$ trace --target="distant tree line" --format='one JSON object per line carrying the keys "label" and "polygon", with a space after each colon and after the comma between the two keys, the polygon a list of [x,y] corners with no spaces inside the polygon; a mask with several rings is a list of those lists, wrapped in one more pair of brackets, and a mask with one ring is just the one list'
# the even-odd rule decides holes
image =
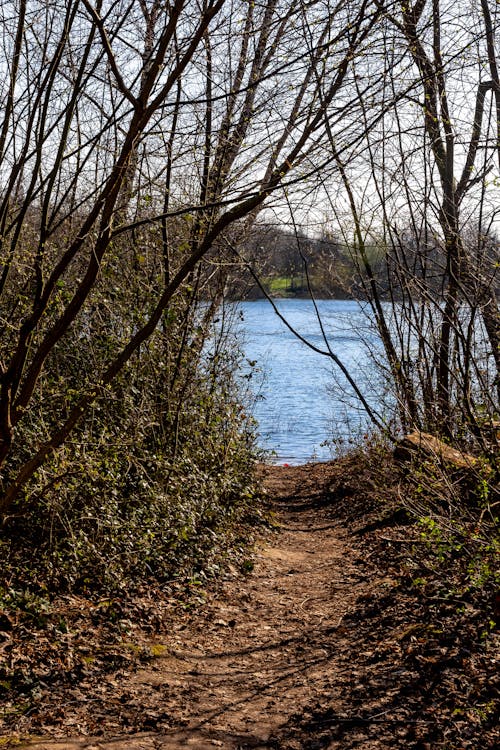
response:
{"label": "distant tree line", "polygon": [[[260,287],[244,265],[236,264],[233,270],[226,269],[224,282],[226,296],[231,299],[247,299],[264,297],[266,293],[272,296],[313,296],[320,298],[367,300],[370,295],[362,265],[355,245],[350,246],[330,233],[317,237],[311,236],[305,231],[296,231],[258,222],[252,228],[248,236],[240,242],[238,251],[259,278]],[[400,229],[397,235],[397,242],[388,249],[381,238],[377,244],[376,237],[365,248],[381,300],[402,299],[410,283],[412,296],[417,299],[426,294],[439,298],[446,266],[446,255],[436,238],[429,238],[424,246],[410,229]],[[489,279],[488,283],[496,293],[500,292],[499,242],[493,234],[475,244],[471,260],[475,269]]]}

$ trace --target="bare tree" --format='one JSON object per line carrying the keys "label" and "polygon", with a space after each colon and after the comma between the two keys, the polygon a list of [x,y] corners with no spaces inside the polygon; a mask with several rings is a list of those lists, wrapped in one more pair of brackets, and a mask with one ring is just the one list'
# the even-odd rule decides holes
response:
{"label": "bare tree", "polygon": [[[497,216],[498,104],[495,36],[498,20],[497,9],[486,1],[466,7],[439,0],[418,0],[414,3],[400,2],[378,3],[385,19],[377,26],[371,59],[357,57],[353,62],[363,113],[361,146],[342,157],[338,153],[338,138],[332,130],[329,143],[342,180],[341,202],[332,200],[332,209],[342,223],[341,208],[345,204],[350,218],[343,222],[384,344],[388,379],[392,381],[402,426],[430,429],[449,436],[480,431],[481,420],[498,412],[500,387],[500,312],[498,304],[498,246],[493,238]],[[385,274],[374,273],[366,247],[376,244],[387,265]],[[373,75],[381,76],[376,98],[363,96],[364,80]]]}
{"label": "bare tree", "polygon": [[[219,240],[230,227],[252,219],[271,197],[313,178],[323,162],[324,112],[326,107],[340,119],[356,101],[356,91],[346,88],[353,60],[381,13],[370,0],[293,4],[272,0],[259,4],[237,0],[118,0],[69,0],[6,0],[0,9],[3,31],[2,69],[8,74],[0,95],[3,118],[0,127],[0,172],[4,186],[0,198],[0,332],[2,339],[0,367],[0,463],[4,470],[0,508],[4,513],[46,458],[62,444],[88,412],[91,404],[111,387],[115,378],[161,323],[173,297],[185,283],[194,283],[201,259],[219,253]],[[117,322],[97,372],[83,372],[65,409],[54,416],[47,400],[50,429],[23,452],[23,460],[16,459],[19,437],[35,396],[43,406],[44,371],[77,322],[86,336],[103,336],[103,330],[87,323],[102,294],[108,308],[127,287],[126,276],[143,266],[160,268],[145,285],[140,299],[129,300],[134,312],[133,322],[121,329]]]}

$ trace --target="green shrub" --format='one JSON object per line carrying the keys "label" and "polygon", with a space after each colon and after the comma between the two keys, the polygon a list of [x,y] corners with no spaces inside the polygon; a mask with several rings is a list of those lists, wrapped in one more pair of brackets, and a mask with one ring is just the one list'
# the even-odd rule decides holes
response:
{"label": "green shrub", "polygon": [[[54,590],[89,591],[138,586],[149,577],[163,581],[211,567],[211,560],[223,553],[225,534],[251,504],[255,495],[253,472],[255,450],[253,424],[243,405],[238,377],[239,357],[237,350],[216,346],[217,355],[206,352],[211,320],[187,292],[168,313],[161,327],[124,370],[113,387],[101,392],[79,427],[27,485],[0,533],[0,553],[3,570],[23,587],[49,586]],[[82,373],[91,374],[118,344],[116,335],[104,334],[117,328],[119,315],[114,306],[112,320],[99,311],[99,322],[88,317],[59,347],[40,379],[36,401],[23,420],[17,443],[21,446],[6,469],[14,474],[17,466],[27,459],[38,438],[51,431],[82,389]],[[121,307],[123,327],[133,327],[137,314]],[[86,327],[101,325],[103,336],[86,336]]]}

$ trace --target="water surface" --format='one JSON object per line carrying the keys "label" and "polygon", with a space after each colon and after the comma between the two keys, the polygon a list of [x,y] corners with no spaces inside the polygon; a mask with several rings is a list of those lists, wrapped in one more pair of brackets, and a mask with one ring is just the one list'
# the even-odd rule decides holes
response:
{"label": "water surface", "polygon": [[[346,440],[363,432],[370,421],[360,407],[344,377],[328,357],[315,353],[297,338],[278,317],[267,300],[238,303],[243,317],[240,326],[245,357],[255,362],[264,374],[264,378],[253,378],[254,382],[259,381],[258,396],[254,408],[254,414],[259,423],[260,446],[275,452],[274,460],[279,463],[301,463],[311,460],[328,460],[337,450],[336,441],[340,438]],[[340,357],[372,404],[377,404],[379,397],[376,370],[367,350],[378,351],[379,341],[364,304],[349,300],[319,300],[317,304],[328,343],[334,353]],[[303,299],[276,300],[279,310],[300,334],[320,349],[328,349],[312,301]]]}

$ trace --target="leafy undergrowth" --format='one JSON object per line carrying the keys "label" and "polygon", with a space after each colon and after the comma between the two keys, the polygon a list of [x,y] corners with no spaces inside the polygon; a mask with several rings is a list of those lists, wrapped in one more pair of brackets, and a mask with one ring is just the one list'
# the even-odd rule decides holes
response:
{"label": "leafy undergrowth", "polygon": [[383,570],[383,585],[359,600],[356,610],[344,619],[344,625],[353,631],[352,647],[341,656],[346,665],[354,665],[345,684],[343,711],[333,711],[329,705],[314,704],[290,721],[280,742],[299,740],[303,748],[327,747],[338,741],[343,749],[355,748],[368,737],[392,748],[414,748],[418,750],[494,750],[500,741],[500,687],[498,669],[500,607],[498,565],[498,525],[479,511],[477,525],[471,527],[470,512],[453,511],[454,523],[449,523],[450,511],[440,519],[429,496],[431,515],[418,518],[409,510],[415,487],[405,468],[398,465],[389,453],[373,449],[348,456],[340,461],[321,503],[330,505],[333,518],[342,520],[356,538],[366,577]]}
{"label": "leafy undergrowth", "polygon": [[[276,470],[277,482],[283,471],[296,473],[309,505],[319,504],[335,525],[346,528],[345,541],[361,579],[374,582],[342,620],[342,649],[338,647],[339,628],[333,628],[328,648],[334,656],[334,673],[343,675],[340,700],[324,692],[311,702],[308,694],[300,708],[268,743],[270,748],[396,748],[416,750],[492,750],[498,746],[500,694],[498,680],[498,533],[493,516],[479,509],[461,508],[458,495],[446,509],[428,494],[427,515],[415,514],[415,486],[405,468],[396,463],[388,451],[371,446],[331,463]],[[161,636],[186,608],[204,607],[206,577],[200,572],[167,585],[100,600],[68,595],[49,602],[40,592],[36,600],[13,593],[16,601],[0,615],[0,652],[7,665],[0,681],[4,731],[27,733],[98,733],[101,699],[124,703],[116,708],[116,730],[130,733],[175,726],[183,718],[177,713],[163,717],[152,697],[115,690],[141,664],[155,658],[162,649]],[[258,515],[234,525],[232,543],[236,555],[219,560],[221,578],[240,575],[251,568],[246,545],[254,533]],[[95,706],[95,724],[89,725],[88,704]],[[273,493],[272,478],[265,480]]]}
{"label": "leafy undergrowth", "polygon": [[[160,585],[153,580],[144,581],[132,588],[124,587],[109,597],[95,591],[84,594],[51,594],[45,586],[13,587],[4,580],[0,586],[0,735],[11,733],[46,733],[60,726],[70,733],[80,731],[78,710],[73,721],[68,716],[68,704],[95,701],[97,706],[104,679],[107,690],[117,675],[129,672],[159,656],[163,647],[154,639],[169,629],[173,621],[187,610],[203,607],[207,589],[228,578],[240,576],[249,566],[249,548],[258,530],[266,521],[254,497],[253,508],[243,504],[227,526],[211,537],[211,545],[195,565],[179,570],[173,579]],[[140,722],[131,715],[140,713],[132,706],[124,707],[124,726],[143,730],[144,711]],[[60,695],[60,708],[55,698]]]}

